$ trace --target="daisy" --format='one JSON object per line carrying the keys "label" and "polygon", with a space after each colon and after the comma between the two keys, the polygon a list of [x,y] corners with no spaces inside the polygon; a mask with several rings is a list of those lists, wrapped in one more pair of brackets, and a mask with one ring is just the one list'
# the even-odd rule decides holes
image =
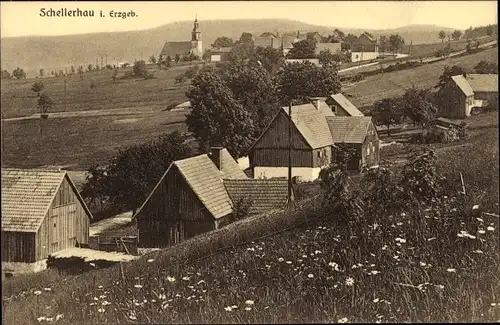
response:
{"label": "daisy", "polygon": [[494,227],[490,226],[488,226],[487,229],[489,231],[493,231],[496,229]]}
{"label": "daisy", "polygon": [[314,275],[312,274],[308,274],[308,278],[312,279],[313,277],[314,279]]}
{"label": "daisy", "polygon": [[338,323],[347,323],[348,321],[349,320],[345,317],[343,318],[338,320]]}
{"label": "daisy", "polygon": [[38,291],[34,291],[34,294],[38,296],[39,295],[42,293],[40,290],[36,290]]}
{"label": "daisy", "polygon": [[143,286],[139,284],[135,284],[137,285],[134,285],[134,287],[139,289],[143,287]]}
{"label": "daisy", "polygon": [[454,268],[449,268],[448,267],[447,272],[453,273],[456,273],[456,269]]}
{"label": "daisy", "polygon": [[182,280],[187,281],[191,280],[190,279],[190,277],[189,276],[186,276],[182,277]]}
{"label": "daisy", "polygon": [[100,308],[99,307],[98,312],[101,313],[105,312],[105,309],[104,308]]}
{"label": "daisy", "polygon": [[373,301],[374,303],[378,303],[379,302],[379,298],[375,298]]}
{"label": "daisy", "polygon": [[245,303],[247,305],[254,305],[254,301],[252,300],[246,300]]}
{"label": "daisy", "polygon": [[350,277],[348,277],[345,281],[345,285],[348,286],[353,286],[354,282],[354,279]]}
{"label": "daisy", "polygon": [[280,263],[284,261],[284,258],[280,257],[278,260]]}
{"label": "daisy", "polygon": [[154,259],[148,259],[147,262],[150,263],[154,262]]}
{"label": "daisy", "polygon": [[167,276],[167,281],[171,282],[175,282],[176,279],[173,277]]}
{"label": "daisy", "polygon": [[250,307],[245,307],[245,310],[248,311],[252,310],[252,308]]}

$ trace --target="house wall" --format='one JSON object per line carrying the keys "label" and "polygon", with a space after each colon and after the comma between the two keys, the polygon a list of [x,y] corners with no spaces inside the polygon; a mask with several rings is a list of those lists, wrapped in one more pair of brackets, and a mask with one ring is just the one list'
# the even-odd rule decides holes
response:
{"label": "house wall", "polygon": [[313,165],[314,168],[327,166],[331,164],[332,162],[332,148],[331,146],[327,146],[322,148],[314,149],[312,153]]}
{"label": "house wall", "polygon": [[470,115],[471,110],[474,103],[474,95],[467,97],[465,95],[462,91],[456,84],[453,80],[448,81],[439,92],[440,96],[443,100],[441,102],[440,112],[440,116],[451,118],[464,118]]}
{"label": "house wall", "polygon": [[[289,118],[285,112],[281,111],[255,145],[249,157],[251,167],[283,167],[288,166],[289,144]],[[310,148],[294,125],[292,123],[292,165],[298,167],[314,167],[312,149]]]}
{"label": "house wall", "polygon": [[1,245],[2,253],[2,262],[11,262],[34,263],[36,260],[35,233],[20,232],[2,231],[2,241]]}
{"label": "house wall", "polygon": [[46,259],[50,254],[70,247],[74,247],[77,243],[82,244],[87,244],[89,240],[89,219],[82,205],[66,177],[64,179],[58,191],[56,194],[47,214],[36,234],[36,256],[37,260]]}
{"label": "house wall", "polygon": [[[267,179],[274,178],[288,178],[288,167],[258,167],[254,167],[253,171],[255,179],[263,178]],[[292,177],[299,177],[303,181],[313,181],[318,179],[321,167],[298,167],[292,166]]]}
{"label": "house wall", "polygon": [[362,155],[362,165],[368,168],[371,167],[378,166],[380,158],[380,143],[378,135],[375,127],[372,123],[368,130],[366,138],[363,144]]}
{"label": "house wall", "polygon": [[217,229],[211,214],[203,205],[198,198],[193,192],[175,165],[172,165],[166,176],[159,185],[153,192],[149,200],[141,210],[138,216],[137,223],[139,235],[139,247],[166,247],[175,244],[195,235],[212,230]]}
{"label": "house wall", "polygon": [[378,58],[379,54],[378,52],[366,51],[360,52],[362,51],[354,51],[352,52],[351,53],[351,60],[352,62],[356,62],[368,60],[372,60]]}

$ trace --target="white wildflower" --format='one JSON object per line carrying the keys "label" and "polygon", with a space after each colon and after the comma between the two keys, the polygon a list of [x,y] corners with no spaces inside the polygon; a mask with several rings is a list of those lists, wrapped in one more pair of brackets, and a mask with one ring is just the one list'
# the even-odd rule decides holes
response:
{"label": "white wildflower", "polygon": [[292,261],[286,261],[286,264],[292,264]]}
{"label": "white wildflower", "polygon": [[250,307],[245,307],[245,310],[248,311],[252,310],[252,308]]}
{"label": "white wildflower", "polygon": [[372,269],[371,274],[375,275],[381,273],[381,272],[377,270],[373,270]]}
{"label": "white wildflower", "polygon": [[379,302],[379,298],[375,298],[373,301],[374,303],[378,303]]}
{"label": "white wildflower", "polygon": [[143,286],[139,284],[134,285],[135,288],[141,289]]}
{"label": "white wildflower", "polygon": [[254,252],[256,250],[252,247],[250,247],[246,249],[248,250],[246,251],[250,251]]}
{"label": "white wildflower", "polygon": [[456,269],[454,268],[449,268],[448,267],[447,272],[453,273],[456,273]]}
{"label": "white wildflower", "polygon": [[487,229],[489,231],[493,231],[496,229],[494,227],[490,226],[488,226]]}
{"label": "white wildflower", "polygon": [[199,285],[206,282],[203,280],[201,280],[197,282],[197,285]]}
{"label": "white wildflower", "polygon": [[345,317],[340,319],[339,318],[338,323],[347,323],[348,322],[348,318]]}
{"label": "white wildflower", "polygon": [[478,233],[481,234],[485,234],[486,232],[487,231],[480,229],[482,230],[478,230]]}
{"label": "white wildflower", "polygon": [[483,254],[483,251],[478,249],[476,250],[475,250],[472,252],[479,254]]}
{"label": "white wildflower", "polygon": [[387,245],[383,245],[385,246],[381,246],[383,247],[380,249],[385,250],[389,247]]}
{"label": "white wildflower", "polygon": [[98,311],[100,313],[104,313],[105,311],[105,309],[103,308],[99,308]]}
{"label": "white wildflower", "polygon": [[280,261],[280,263],[284,261],[284,258],[280,257],[278,260],[279,263]]}
{"label": "white wildflower", "polygon": [[191,280],[190,279],[190,277],[189,276],[186,276],[182,277],[182,280],[187,281]]}
{"label": "white wildflower", "polygon": [[132,311],[129,315],[128,313],[128,318],[132,320],[137,320],[137,318],[135,312]]}
{"label": "white wildflower", "polygon": [[38,291],[34,291],[34,294],[38,296],[39,295],[42,293],[40,290],[36,290]]}
{"label": "white wildflower", "polygon": [[316,254],[320,254],[323,253],[319,250],[315,250],[314,254],[315,253]]}
{"label": "white wildflower", "polygon": [[51,291],[51,288],[47,287],[47,288],[42,289],[45,291]]}
{"label": "white wildflower", "polygon": [[437,239],[434,237],[430,237],[432,238],[428,238],[427,241],[431,241]]}
{"label": "white wildflower", "polygon": [[236,309],[239,307],[236,305],[231,306],[232,309]]}
{"label": "white wildflower", "polygon": [[147,262],[150,263],[154,262],[154,259],[148,259]]}
{"label": "white wildflower", "polygon": [[64,317],[63,314],[60,314],[56,315],[56,321],[58,321],[58,320],[63,318]]}
{"label": "white wildflower", "polygon": [[167,281],[171,282],[175,282],[176,278],[175,280],[175,277],[173,277],[167,276]]}
{"label": "white wildflower", "polygon": [[46,317],[44,316],[40,316],[42,317],[38,317],[37,320],[39,322],[46,320]]}
{"label": "white wildflower", "polygon": [[334,269],[334,270],[338,272],[340,271],[339,266],[338,264],[334,262],[330,262],[328,265]]}
{"label": "white wildflower", "polygon": [[308,278],[312,279],[313,277],[314,279],[314,275],[312,274],[308,274]]}
{"label": "white wildflower", "polygon": [[426,263],[421,261],[420,264],[420,266],[425,267],[427,264]]}
{"label": "white wildflower", "polygon": [[354,284],[354,279],[350,277],[348,277],[345,281],[345,285],[348,286],[353,286]]}
{"label": "white wildflower", "polygon": [[246,300],[245,303],[247,305],[254,305],[254,301],[252,300]]}
{"label": "white wildflower", "polygon": [[484,220],[481,218],[477,218],[475,219],[481,223],[484,223]]}

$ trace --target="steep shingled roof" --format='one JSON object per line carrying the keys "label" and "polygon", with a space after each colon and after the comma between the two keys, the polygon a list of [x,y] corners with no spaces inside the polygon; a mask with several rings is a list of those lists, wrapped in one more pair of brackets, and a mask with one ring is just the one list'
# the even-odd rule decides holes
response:
{"label": "steep shingled roof", "polygon": [[466,74],[466,79],[470,86],[474,92],[498,92],[498,74]]}
{"label": "steep shingled roof", "polygon": [[75,194],[90,218],[92,218],[91,214],[65,170],[50,170],[23,169],[7,168],[2,168],[2,231],[27,232],[36,232],[42,223],[59,188],[65,177],[66,177]]}
{"label": "steep shingled roof", "polygon": [[474,94],[473,90],[471,86],[467,80],[463,75],[459,75],[455,76],[452,76],[451,78],[455,83],[462,91],[466,96],[471,96]]}
{"label": "steep shingled roof", "polygon": [[287,204],[288,188],[288,181],[285,179],[226,179],[223,182],[228,193],[234,205],[242,200],[249,199],[251,203],[249,210],[249,214],[259,214],[270,210],[283,208]]}
{"label": "steep shingled roof", "polygon": [[336,116],[334,117],[326,117],[327,123],[329,127],[334,143],[363,143],[367,134],[368,129],[372,121],[371,117],[367,116],[356,116],[354,117]]}
{"label": "steep shingled roof", "polygon": [[231,201],[223,184],[222,179],[247,179],[246,174],[240,169],[238,164],[226,149],[222,149],[221,155],[222,161],[222,170],[218,169],[210,157],[206,154],[175,161],[167,170],[133,218],[136,218],[142,209],[148,202],[152,194],[156,189],[160,183],[164,181],[166,175],[171,170],[173,165],[177,168],[193,191],[208,211],[217,219],[225,216],[232,212],[232,208]]}
{"label": "steep shingled roof", "polygon": [[160,53],[160,55],[167,56],[171,56],[172,60],[176,55],[177,54],[182,55],[186,55],[190,53],[192,46],[191,41],[177,41],[173,42],[167,42],[165,43],[163,48]]}
{"label": "steep shingled roof", "polygon": [[337,104],[351,116],[364,116],[363,113],[358,110],[342,93],[338,93],[330,96],[330,98],[334,100]]}
{"label": "steep shingled roof", "polygon": [[[326,124],[325,116],[319,111],[316,108],[313,104],[309,103],[307,104],[292,106],[292,111],[291,109],[293,123],[312,149],[328,146],[333,144],[333,140],[327,122]],[[288,115],[288,107],[283,107],[284,112]]]}

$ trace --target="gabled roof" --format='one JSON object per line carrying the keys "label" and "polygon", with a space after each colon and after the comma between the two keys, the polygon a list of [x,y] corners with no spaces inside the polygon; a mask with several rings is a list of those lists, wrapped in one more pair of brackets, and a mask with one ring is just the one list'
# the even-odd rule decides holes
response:
{"label": "gabled roof", "polygon": [[466,79],[474,92],[498,92],[498,74],[466,74]]}
{"label": "gabled roof", "polygon": [[367,134],[369,126],[372,122],[371,117],[367,116],[356,116],[352,117],[338,116],[333,117],[326,117],[327,122],[333,139],[334,143],[363,143]]}
{"label": "gabled roof", "polygon": [[351,116],[364,116],[363,113],[358,110],[342,93],[338,93],[330,96],[335,102]]}
{"label": "gabled roof", "polygon": [[[324,116],[313,104],[309,103],[307,104],[292,106],[292,120],[297,129],[312,149],[315,149],[331,145],[334,143]],[[283,111],[288,115],[288,107],[283,107]]]}
{"label": "gabled roof", "polygon": [[231,201],[223,184],[223,179],[243,179],[247,178],[246,174],[239,168],[238,164],[226,149],[222,149],[221,155],[222,159],[222,170],[219,170],[207,154],[200,155],[180,160],[174,161],[164,174],[150,194],[141,207],[133,217],[134,219],[147,203],[155,190],[164,180],[168,172],[175,166],[184,178],[187,184],[188,184],[207,210],[217,219],[226,216],[232,212],[232,208]]}
{"label": "gabled roof", "polygon": [[365,32],[361,34],[360,37],[363,36],[364,36],[370,41],[373,43],[376,43],[377,42],[375,38],[367,34],[367,32]]}
{"label": "gabled roof", "polygon": [[287,204],[288,188],[288,181],[285,179],[232,179],[230,180],[224,180],[225,187],[234,205],[238,204],[242,200],[249,199],[251,203],[249,209],[249,214],[259,214],[270,210],[283,208]]}
{"label": "gabled roof", "polygon": [[311,103],[316,106],[315,102],[318,101],[319,101],[319,107],[320,108],[316,107],[323,116],[335,116],[334,112],[332,110],[328,104],[326,102],[327,97],[313,97],[309,99],[313,102]]}
{"label": "gabled roof", "polygon": [[463,75],[459,75],[455,76],[452,76],[451,78],[454,83],[459,87],[466,96],[472,96],[474,93],[472,87]]}
{"label": "gabled roof", "polygon": [[62,182],[66,178],[83,207],[89,218],[93,217],[77,190],[75,186],[65,171],[53,170],[22,169],[8,168],[2,168],[2,231],[29,232],[36,232],[43,221]]}
{"label": "gabled roof", "polygon": [[276,37],[278,36],[273,33],[269,32],[265,32],[263,33],[258,37],[267,38],[278,38]]}
{"label": "gabled roof", "polygon": [[183,55],[189,54],[192,48],[192,46],[191,41],[178,41],[174,42],[167,42],[165,43],[163,48],[160,53],[160,55],[169,56],[174,57],[176,54]]}

